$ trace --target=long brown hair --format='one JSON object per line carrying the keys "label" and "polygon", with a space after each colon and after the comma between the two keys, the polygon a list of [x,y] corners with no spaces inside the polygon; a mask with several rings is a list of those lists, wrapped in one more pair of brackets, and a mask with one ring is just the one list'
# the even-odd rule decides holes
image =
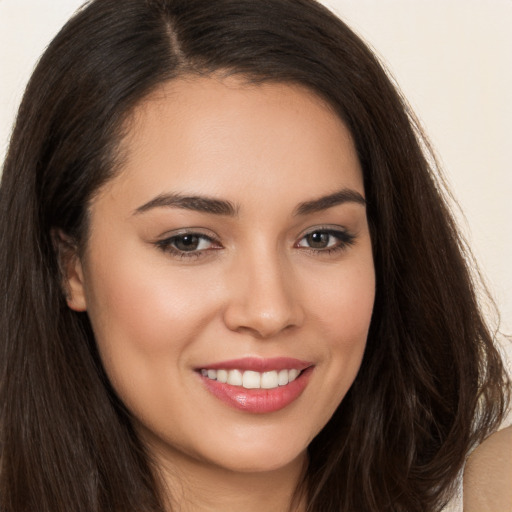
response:
{"label": "long brown hair", "polygon": [[130,112],[159,84],[187,74],[234,73],[253,83],[273,81],[302,84],[329,102],[352,133],[363,170],[377,280],[376,300],[364,359],[356,380],[331,420],[309,446],[309,465],[301,489],[307,491],[309,512],[358,511],[436,511],[448,500],[469,448],[496,428],[506,409],[508,384],[493,338],[480,311],[467,258],[468,251],[452,220],[427,143],[411,113],[371,51],[343,22],[312,0],[92,0],[64,26],[40,60],[22,101],[5,163],[0,190],[0,509],[5,512],[162,512],[164,508],[155,467],[133,429],[129,413],[116,396],[102,368],[86,313],[75,313],[66,306],[52,233],[59,228],[80,246],[87,244],[88,204],[100,186],[118,172],[123,160],[118,150]]}

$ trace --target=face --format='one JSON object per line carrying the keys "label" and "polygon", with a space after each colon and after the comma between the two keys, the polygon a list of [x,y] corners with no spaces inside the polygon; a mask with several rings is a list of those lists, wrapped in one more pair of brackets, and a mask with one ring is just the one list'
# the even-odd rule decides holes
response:
{"label": "face", "polygon": [[121,172],[99,191],[90,208],[90,236],[84,253],[69,266],[69,307],[88,312],[104,367],[116,392],[132,414],[137,429],[159,459],[179,465],[184,460],[241,472],[274,470],[301,459],[310,441],[325,425],[349,389],[359,369],[367,337],[374,298],[374,267],[366,214],[362,173],[350,134],[335,113],[311,92],[297,86],[279,84],[249,85],[238,79],[193,78],[169,82],[136,108],[122,147],[125,157]]}

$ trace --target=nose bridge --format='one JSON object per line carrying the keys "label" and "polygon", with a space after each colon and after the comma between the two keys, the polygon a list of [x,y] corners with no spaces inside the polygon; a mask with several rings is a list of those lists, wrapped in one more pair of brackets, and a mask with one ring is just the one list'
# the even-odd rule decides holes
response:
{"label": "nose bridge", "polygon": [[298,326],[302,321],[303,314],[294,285],[293,270],[286,256],[274,247],[260,245],[258,250],[247,251],[237,259],[232,270],[232,285],[229,301],[225,313],[225,321],[230,329],[240,331],[250,331],[255,335],[262,338],[270,337],[289,327]]}

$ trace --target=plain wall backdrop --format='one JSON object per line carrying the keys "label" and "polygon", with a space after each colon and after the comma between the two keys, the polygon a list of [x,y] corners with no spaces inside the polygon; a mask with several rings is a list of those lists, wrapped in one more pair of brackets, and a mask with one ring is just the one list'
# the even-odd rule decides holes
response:
{"label": "plain wall backdrop", "polygon": [[[469,240],[501,312],[501,329],[512,334],[512,127],[512,0],[323,0],[327,5],[343,19],[370,44],[393,75],[421,121],[436,150],[447,178],[465,216],[457,214],[464,232]],[[24,87],[40,54],[69,16],[82,4],[82,0],[0,0],[0,161],[3,161],[11,127]],[[507,350],[510,358],[512,352],[508,343]]]}

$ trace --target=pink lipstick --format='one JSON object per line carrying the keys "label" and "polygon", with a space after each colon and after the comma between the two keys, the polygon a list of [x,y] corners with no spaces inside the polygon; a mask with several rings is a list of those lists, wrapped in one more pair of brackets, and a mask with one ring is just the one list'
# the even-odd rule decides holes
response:
{"label": "pink lipstick", "polygon": [[252,413],[268,413],[280,410],[288,406],[298,398],[306,387],[314,367],[312,363],[292,358],[283,357],[266,359],[249,357],[209,364],[197,369],[203,383],[208,391],[225,403],[237,409]]}

